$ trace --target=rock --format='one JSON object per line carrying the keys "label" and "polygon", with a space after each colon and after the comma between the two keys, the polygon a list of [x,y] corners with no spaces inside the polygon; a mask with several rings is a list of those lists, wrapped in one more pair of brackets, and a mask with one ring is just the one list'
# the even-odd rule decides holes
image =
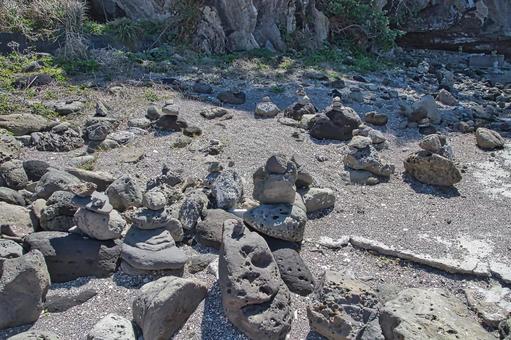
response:
{"label": "rock", "polygon": [[42,151],[61,152],[65,152],[77,149],[84,145],[84,141],[81,135],[81,131],[77,128],[73,128],[67,123],[62,123],[52,128],[50,132],[35,132],[31,134],[31,144],[35,146],[37,150]]}
{"label": "rock", "polygon": [[115,181],[115,177],[111,175],[111,174],[107,172],[97,171],[91,171],[83,169],[77,168],[73,168],[69,167],[64,170],[69,173],[73,175],[83,181],[93,183],[97,186],[98,191],[105,191],[108,187],[110,185]]}
{"label": "rock", "polygon": [[11,259],[21,257],[23,254],[23,248],[17,243],[11,240],[5,239],[0,239],[0,262],[1,262],[6,259]]}
{"label": "rock", "polygon": [[441,186],[451,186],[459,182],[462,178],[461,174],[452,161],[442,156],[426,151],[419,151],[410,155],[404,162],[404,167],[407,172],[420,182],[427,184]]}
{"label": "rock", "polygon": [[320,139],[347,140],[351,139],[353,130],[357,129],[361,123],[361,119],[354,110],[341,104],[340,99],[335,97],[332,106],[328,107],[325,114],[318,114],[311,120],[309,132],[312,137]]}
{"label": "rock", "polygon": [[115,128],[113,127],[115,126],[113,122],[109,120],[101,120],[87,126],[84,131],[85,135],[89,141],[104,141],[107,137]]}
{"label": "rock", "polygon": [[141,189],[132,177],[128,175],[124,175],[126,176],[121,177],[116,180],[107,188],[105,192],[108,197],[110,202],[114,208],[118,210],[123,211],[131,207],[138,207],[142,205],[143,198],[143,194]]}
{"label": "rock", "polygon": [[210,109],[205,109],[200,112],[200,115],[205,118],[207,119],[211,119],[220,118],[225,116],[229,114],[229,112],[227,109],[215,107]]}
{"label": "rock", "polygon": [[131,217],[134,225],[141,229],[154,229],[163,228],[169,231],[171,235],[175,241],[181,241],[183,238],[183,230],[181,222],[177,219],[173,217],[173,213],[169,208],[156,211],[145,208],[139,208]]}
{"label": "rock", "polygon": [[193,137],[198,137],[202,135],[202,129],[197,126],[188,126],[184,128],[182,132],[184,136],[190,137],[195,138]]}
{"label": "rock", "polygon": [[306,208],[306,213],[311,213],[322,210],[334,207],[335,201],[335,195],[332,189],[326,188],[307,188],[309,189],[299,191],[302,197]]}
{"label": "rock", "polygon": [[296,250],[289,248],[281,248],[272,252],[274,258],[278,266],[280,273],[282,279],[291,292],[304,296],[310,295],[314,288],[314,278],[306,265]]}
{"label": "rock", "polygon": [[0,135],[0,164],[4,163],[4,162],[18,158],[20,151],[21,147],[19,143],[13,136],[6,134],[2,132]]}
{"label": "rock", "polygon": [[238,220],[238,218],[234,215],[221,209],[209,209],[206,210],[204,219],[197,224],[196,229],[196,233],[197,241],[206,246],[212,247],[218,249],[221,247],[223,227],[224,221],[231,219]]}
{"label": "rock", "polygon": [[193,230],[198,222],[202,217],[204,212],[207,208],[209,201],[207,197],[203,192],[199,190],[195,190],[187,195],[184,200],[180,208],[179,213],[179,219],[182,224],[184,229],[189,230]]}
{"label": "rock", "polygon": [[109,114],[109,109],[103,102],[99,101],[96,102],[95,111],[95,116],[98,117],[107,117]]}
{"label": "rock", "polygon": [[506,320],[502,321],[499,325],[499,330],[500,336],[502,340],[510,340],[511,338],[511,317]]}
{"label": "rock", "polygon": [[50,279],[43,255],[38,250],[34,250],[22,256],[15,258],[3,260],[0,264],[2,268],[2,274],[0,278],[0,329],[18,326],[31,323],[37,320],[43,309],[43,303],[50,284]]}
{"label": "rock", "polygon": [[28,135],[34,132],[37,132],[45,130],[49,130],[53,126],[57,124],[39,115],[24,113],[16,114],[0,115],[0,128],[4,128],[12,133],[16,136]]}
{"label": "rock", "polygon": [[6,203],[15,205],[19,205],[23,206],[27,204],[23,196],[18,191],[5,187],[0,187],[0,201],[6,202]]}
{"label": "rock", "polygon": [[102,277],[106,277],[110,275],[115,271],[117,263],[121,250],[120,242],[108,241],[100,241],[87,238],[77,234],[71,234],[64,232],[45,231],[31,234],[25,238],[25,243],[32,249],[36,249],[42,252],[45,258],[51,278],[51,282],[64,282],[73,280],[79,277],[89,276]]}
{"label": "rock", "polygon": [[395,166],[391,164],[386,163],[382,161],[378,154],[376,150],[372,145],[368,145],[362,148],[358,148],[364,145],[354,144],[356,145],[350,145],[348,154],[344,158],[343,163],[348,167],[355,170],[365,170],[370,172],[377,176],[389,177],[393,174],[395,170]]}
{"label": "rock", "polygon": [[286,117],[292,119],[296,121],[301,121],[304,116],[311,115],[313,116],[316,115],[317,111],[314,105],[308,101],[306,101],[301,103],[299,102],[294,103],[284,110],[284,117]]}
{"label": "rock", "polygon": [[122,248],[121,256],[123,261],[127,262],[133,268],[147,272],[151,271],[182,270],[188,259],[185,253],[175,245],[174,240],[168,231],[162,228],[158,229],[144,230],[132,226],[126,235]]}
{"label": "rock", "polygon": [[190,262],[188,268],[189,273],[194,274],[200,272],[204,270],[214,261],[218,259],[219,258],[215,255],[211,254],[198,254],[200,255],[195,255],[191,257]]}
{"label": "rock", "polygon": [[52,294],[51,292],[47,295],[46,300],[44,305],[44,309],[51,313],[58,313],[63,312],[71,308],[84,303],[92,298],[97,295],[96,290],[92,289],[81,289],[80,291],[61,294],[57,293]]}
{"label": "rock", "polygon": [[68,190],[75,195],[81,198],[86,198],[91,196],[97,189],[97,185],[93,183],[89,182],[82,182],[84,183],[73,184],[68,187]]}
{"label": "rock", "polygon": [[173,115],[167,115],[169,114],[165,115],[162,115],[155,123],[155,127],[161,130],[168,131],[180,131],[188,126],[187,122],[183,119],[177,116]]}
{"label": "rock", "polygon": [[39,198],[48,199],[54,192],[59,191],[65,191],[70,185],[80,183],[80,180],[76,177],[66,172],[60,170],[52,169],[41,177],[35,188],[35,196]]}
{"label": "rock", "polygon": [[155,121],[159,119],[162,114],[161,110],[159,109],[155,106],[149,106],[146,113],[146,118],[147,118],[152,121]]}
{"label": "rock", "polygon": [[160,191],[156,191],[152,190],[154,191],[149,191],[144,194],[143,199],[143,205],[147,208],[151,210],[157,211],[162,209],[166,206],[167,202],[167,200],[164,194]]}
{"label": "rock", "polygon": [[244,191],[243,188],[243,184],[241,178],[236,171],[232,170],[227,170],[222,172],[217,176],[212,185],[212,194],[215,199],[216,205],[217,208],[224,209],[228,210],[236,207],[238,203],[242,200]]}
{"label": "rock", "polygon": [[109,214],[105,214],[92,211],[82,208],[81,208],[75,213],[74,218],[75,224],[82,233],[94,239],[101,240],[111,240],[119,238],[126,225],[126,221],[122,217],[116,210],[112,210]]}
{"label": "rock", "polygon": [[133,325],[131,321],[123,317],[116,314],[110,313],[103,318],[98,322],[97,322],[87,335],[87,340],[135,340],[137,339],[135,331]]}
{"label": "rock", "polygon": [[229,104],[238,105],[244,104],[246,100],[246,95],[244,92],[238,91],[223,91],[219,93],[218,93],[217,97],[221,102]]}
{"label": "rock", "polygon": [[264,204],[247,211],[243,217],[245,222],[257,231],[269,236],[284,240],[296,242],[300,242],[302,241],[307,218],[305,211],[295,205],[285,204],[280,204],[268,205]]}
{"label": "rock", "polygon": [[148,191],[154,188],[159,187],[163,185],[173,187],[183,182],[183,174],[182,176],[183,171],[182,169],[174,170],[169,169],[166,165],[164,165],[161,174],[156,177],[151,179],[147,182],[147,186],[146,187]]}
{"label": "rock", "polygon": [[438,94],[436,98],[437,101],[445,105],[450,106],[455,106],[459,105],[459,101],[447,90],[445,89],[441,89]]}
{"label": "rock", "polygon": [[261,236],[246,229],[241,221],[229,220],[224,223],[223,241],[219,261],[219,282],[222,292],[222,302],[225,314],[231,322],[251,339],[283,339],[290,330],[292,319],[290,305],[290,295],[288,289],[282,282],[277,265],[267,244]]}
{"label": "rock", "polygon": [[46,231],[67,231],[74,226],[74,216],[78,208],[73,200],[74,196],[72,193],[63,191],[55,191],[46,202],[44,207],[41,212],[41,215],[39,221],[40,228]]}
{"label": "rock", "polygon": [[385,339],[392,340],[402,339],[407,340],[423,338],[428,339],[494,339],[493,335],[489,333],[470,317],[470,312],[464,304],[443,290],[436,288],[423,289],[413,288],[401,291],[396,299],[387,302],[381,311],[380,322]]}
{"label": "rock", "polygon": [[430,95],[425,95],[427,96],[422,97],[420,101],[416,102],[413,107],[409,121],[418,122],[424,118],[429,118],[432,124],[438,124],[442,121],[442,117],[437,104],[434,98]]}
{"label": "rock", "polygon": [[83,102],[79,101],[68,101],[64,102],[59,102],[55,104],[55,111],[60,114],[63,115],[67,115],[79,112],[83,110],[85,106]]}
{"label": "rock", "polygon": [[20,333],[19,333],[13,336],[9,337],[9,340],[61,340],[61,338],[57,335],[51,332],[45,331],[32,330]]}
{"label": "rock", "polygon": [[272,118],[276,116],[280,113],[280,109],[273,103],[272,103],[270,98],[268,97],[264,97],[261,102],[256,105],[255,116],[257,118]]}
{"label": "rock", "polygon": [[376,293],[370,287],[359,281],[348,278],[342,273],[330,271],[326,271],[321,279],[312,301],[307,308],[307,313],[311,329],[329,339],[366,339],[383,340],[382,332],[378,323],[378,310],[380,306]]}
{"label": "rock", "polygon": [[198,81],[193,84],[192,89],[194,92],[202,94],[211,94],[213,93],[213,89],[211,85],[208,84],[201,81]]}
{"label": "rock", "polygon": [[49,164],[47,162],[39,160],[26,160],[24,161],[23,162],[23,168],[24,168],[29,180],[32,181],[39,181],[51,168]]}
{"label": "rock", "polygon": [[8,225],[15,226],[22,229],[26,230],[28,232],[33,232],[36,221],[31,217],[30,210],[24,207],[16,205],[12,205],[4,202],[0,202],[0,220],[2,225]]}
{"label": "rock", "polygon": [[6,185],[8,187],[15,190],[20,190],[25,188],[29,182],[29,180],[23,166],[23,162],[18,160],[11,161],[7,161],[0,165],[0,176]]}
{"label": "rock", "polygon": [[141,329],[145,339],[171,339],[173,335],[185,324],[187,320],[207,294],[207,288],[205,284],[195,279],[186,279],[175,277],[164,277],[155,281],[148,283],[141,287],[133,303],[133,318],[135,322]]}
{"label": "rock", "polygon": [[147,132],[143,131],[145,130],[140,131],[135,129],[136,128],[130,128],[129,130],[125,131],[120,131],[109,133],[107,137],[107,140],[112,140],[119,144],[120,145],[126,145],[130,143],[135,139],[137,134],[141,134],[142,135]]}
{"label": "rock", "polygon": [[260,202],[269,204],[288,203],[293,203],[295,199],[296,188],[295,184],[297,180],[297,167],[295,163],[283,155],[271,156],[264,167],[259,168],[253,175],[254,186],[253,197]]}
{"label": "rock", "polygon": [[478,287],[471,287],[464,289],[465,294],[469,307],[476,312],[486,325],[492,328],[497,328],[500,322],[504,321],[511,313],[511,290],[508,288],[504,288],[499,285],[495,285],[489,289],[485,289]]}
{"label": "rock", "polygon": [[145,118],[133,118],[135,119],[130,119],[128,122],[128,127],[133,127],[143,129],[149,129],[152,123],[149,119]]}
{"label": "rock", "polygon": [[388,119],[387,115],[373,111],[369,112],[367,112],[364,117],[364,121],[367,123],[374,125],[381,126],[386,125],[388,121]]}
{"label": "rock", "polygon": [[478,128],[476,131],[476,140],[477,144],[481,149],[486,150],[491,150],[500,148],[504,148],[505,141],[503,137],[497,132],[486,128]]}

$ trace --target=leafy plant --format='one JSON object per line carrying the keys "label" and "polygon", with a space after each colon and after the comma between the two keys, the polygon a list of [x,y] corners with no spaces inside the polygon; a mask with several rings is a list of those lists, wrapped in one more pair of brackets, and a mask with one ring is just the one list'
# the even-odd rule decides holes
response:
{"label": "leafy plant", "polygon": [[33,103],[31,107],[31,112],[34,114],[42,116],[47,118],[52,119],[58,116],[57,112],[41,103]]}
{"label": "leafy plant", "polygon": [[159,100],[159,97],[156,92],[152,89],[146,89],[144,92],[144,97],[147,101],[151,102],[155,102]]}

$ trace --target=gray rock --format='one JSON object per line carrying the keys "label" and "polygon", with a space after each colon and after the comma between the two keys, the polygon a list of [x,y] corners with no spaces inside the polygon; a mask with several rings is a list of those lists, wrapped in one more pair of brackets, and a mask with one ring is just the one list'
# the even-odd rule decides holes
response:
{"label": "gray rock", "polygon": [[133,118],[135,119],[130,119],[128,122],[128,126],[130,127],[134,127],[144,129],[146,129],[150,127],[152,123],[149,119],[145,118]]}
{"label": "gray rock", "polygon": [[32,232],[34,229],[34,225],[36,225],[37,221],[33,219],[30,213],[30,210],[24,207],[16,205],[12,205],[4,202],[0,202],[0,220],[2,225],[6,225],[15,226],[22,229],[26,230],[28,232]]}
{"label": "gray rock", "polygon": [[280,113],[280,108],[279,110],[278,106],[271,102],[271,99],[268,97],[264,97],[262,101],[256,105],[255,113],[255,117],[262,118],[272,118],[276,116]]}
{"label": "gray rock", "polygon": [[197,93],[206,94],[211,94],[213,93],[213,89],[211,85],[208,84],[201,81],[196,81],[192,87],[192,90]]}
{"label": "gray rock", "polygon": [[158,229],[144,230],[132,226],[126,235],[123,243],[121,256],[123,260],[136,269],[147,271],[172,270],[182,269],[186,263],[188,259],[185,253],[175,245],[173,238],[168,231],[162,228]]}
{"label": "gray rock", "polygon": [[23,206],[26,205],[26,202],[22,194],[21,195],[18,191],[5,187],[0,187],[0,201],[15,205],[19,205]]}
{"label": "gray rock", "polygon": [[418,122],[424,118],[428,118],[434,124],[438,124],[442,121],[442,117],[440,111],[436,102],[434,98],[430,95],[423,96],[419,101],[415,103],[412,109],[411,116],[409,116],[409,120],[414,122]]}
{"label": "gray rock", "polygon": [[420,182],[427,184],[441,186],[451,186],[459,182],[462,178],[461,174],[452,161],[440,155],[424,151],[420,151],[412,154],[404,161],[404,167],[407,172]]}
{"label": "gray rock", "polygon": [[223,241],[219,261],[219,282],[222,292],[222,301],[225,314],[231,322],[251,339],[283,339],[290,330],[292,319],[290,305],[290,295],[286,286],[282,283],[277,265],[266,242],[260,235],[245,228],[242,222],[229,220],[224,223]]}
{"label": "gray rock", "polygon": [[73,307],[77,306],[86,302],[92,298],[97,295],[97,291],[93,289],[87,288],[89,289],[79,289],[78,291],[74,291],[63,293],[55,293],[51,292],[46,296],[46,300],[44,304],[44,309],[51,313],[58,313],[63,312]]}
{"label": "gray rock", "polygon": [[306,208],[306,213],[311,213],[333,207],[336,199],[335,194],[332,189],[326,188],[309,188],[299,191],[302,197]]}
{"label": "gray rock", "polygon": [[507,319],[511,313],[511,289],[503,287],[499,285],[495,285],[487,289],[481,288],[476,286],[464,289],[464,291],[469,307],[476,312],[486,325],[492,328],[498,328],[499,323]]}
{"label": "gray rock", "polygon": [[10,259],[19,257],[23,255],[23,250],[22,246],[15,242],[11,240],[5,239],[0,239],[0,262],[1,262],[6,259]]}
{"label": "gray rock", "polygon": [[0,164],[4,162],[18,158],[20,153],[21,148],[20,144],[16,138],[1,131],[0,136]]}
{"label": "gray rock", "polygon": [[477,145],[484,150],[491,150],[496,149],[503,148],[505,143],[505,139],[497,132],[489,129],[483,128],[478,128],[475,132]]}
{"label": "gray rock", "polygon": [[170,169],[164,164],[161,174],[156,177],[151,179],[147,183],[146,187],[148,191],[154,188],[162,186],[166,186],[173,187],[183,182],[183,169],[172,170]]}
{"label": "gray rock", "polygon": [[369,287],[363,283],[356,280],[345,277],[342,273],[330,271],[326,271],[323,276],[312,300],[307,309],[310,327],[317,332],[329,339],[366,339],[383,340],[382,332],[378,324],[378,310],[380,306],[376,293]]}
{"label": "gray rock", "polygon": [[43,309],[43,303],[50,284],[50,279],[43,255],[38,250],[34,250],[20,257],[4,260],[0,263],[2,267],[2,274],[0,278],[0,329],[23,325],[36,321]]}
{"label": "gray rock", "polygon": [[81,182],[78,178],[66,172],[60,170],[52,169],[41,177],[35,188],[35,195],[39,198],[48,199],[54,192],[59,191],[65,191],[70,185],[75,184]]}
{"label": "gray rock", "polygon": [[75,113],[77,113],[83,110],[85,106],[83,102],[79,101],[67,101],[65,102],[60,102],[56,103],[54,108],[56,112],[62,115],[67,115]]}
{"label": "gray rock", "polygon": [[226,170],[218,175],[212,185],[212,195],[214,196],[217,208],[224,209],[228,210],[236,207],[243,197],[244,190],[243,189],[243,184],[241,178],[236,171],[232,170]]}
{"label": "gray rock", "polygon": [[499,331],[501,339],[502,340],[510,340],[511,338],[511,317],[510,317],[506,320],[502,321],[499,325]]}
{"label": "gray rock", "polygon": [[156,211],[164,209],[164,208],[167,203],[167,201],[166,197],[163,192],[152,190],[154,191],[149,191],[144,194],[143,199],[143,205],[148,209]]}
{"label": "gray rock", "polygon": [[296,250],[289,248],[282,248],[273,251],[272,254],[278,266],[280,273],[282,279],[291,292],[304,296],[310,295],[314,288],[314,279],[307,266]]}
{"label": "gray rock", "polygon": [[135,340],[137,339],[133,325],[131,321],[123,317],[116,314],[110,313],[103,318],[98,322],[97,322],[87,335],[87,340]]}
{"label": "gray rock", "polygon": [[112,210],[109,214],[100,213],[81,208],[76,211],[74,218],[75,224],[82,233],[94,239],[101,240],[111,240],[120,238],[122,232],[126,226],[126,222],[116,210]]}
{"label": "gray rock", "polygon": [[49,171],[51,167],[50,166],[47,162],[39,160],[27,160],[23,161],[23,168],[24,168],[29,180],[32,181],[38,181]]}
{"label": "gray rock", "polygon": [[106,193],[112,206],[119,211],[123,211],[131,207],[138,207],[142,205],[143,198],[143,194],[141,189],[132,177],[128,175],[124,175],[126,176],[121,177],[116,180],[106,189]]}
{"label": "gray rock", "polygon": [[343,163],[348,167],[355,170],[365,170],[370,172],[378,176],[389,177],[394,173],[395,169],[394,165],[383,162],[375,148],[371,145],[362,148],[350,147],[348,152],[344,158]]}
{"label": "gray rock", "polygon": [[12,133],[17,136],[28,135],[34,132],[37,132],[45,130],[49,130],[53,126],[57,124],[41,116],[32,114],[22,113],[20,114],[16,114],[0,115],[0,128],[4,128]]}
{"label": "gray rock", "polygon": [[115,177],[108,172],[98,171],[91,171],[83,169],[67,167],[65,171],[71,174],[84,182],[88,182],[96,184],[98,191],[105,191],[108,187],[110,185],[115,181]]}
{"label": "gray rock", "polygon": [[20,190],[25,188],[29,182],[29,180],[23,166],[23,162],[18,160],[14,160],[12,161],[8,161],[0,165],[0,176],[3,180],[6,186],[12,189],[16,190]]}
{"label": "gray rock", "polygon": [[307,219],[306,212],[295,205],[285,204],[278,204],[274,205],[261,205],[248,211],[244,215],[244,221],[257,231],[269,236],[285,240],[296,242],[300,242],[303,240],[303,236]]}
{"label": "gray rock", "polygon": [[309,132],[312,137],[319,139],[347,140],[351,139],[353,130],[357,129],[361,122],[361,120],[357,113],[352,109],[341,105],[339,98],[334,98],[332,106],[328,107],[325,114],[318,114],[311,120]]}
{"label": "gray rock", "polygon": [[35,146],[36,149],[40,151],[63,152],[67,152],[81,147],[84,145],[84,141],[81,135],[81,131],[79,129],[73,128],[67,123],[62,123],[52,128],[50,132],[35,132],[31,134],[31,144]]}
{"label": "gray rock", "polygon": [[303,117],[307,115],[311,115],[314,116],[317,112],[317,111],[313,104],[309,102],[310,103],[302,103],[296,102],[294,103],[284,110],[284,117],[287,117],[296,121],[301,121]]}
{"label": "gray rock", "polygon": [[253,198],[264,204],[293,203],[295,199],[296,188],[295,184],[297,179],[297,167],[293,162],[289,161],[292,166],[283,174],[275,173],[271,173],[266,169],[262,167],[255,172],[253,176],[254,185]]}
{"label": "gray rock", "polygon": [[238,105],[244,104],[246,100],[246,95],[244,92],[238,91],[223,91],[219,93],[218,93],[217,97],[221,102],[229,104]]}
{"label": "gray rock", "polygon": [[28,330],[30,331],[23,332],[15,335],[11,337],[9,337],[9,340],[62,340],[59,336],[54,333],[46,331],[32,330]]}
{"label": "gray rock", "polygon": [[204,270],[214,261],[219,258],[216,255],[212,254],[198,254],[200,255],[195,255],[191,257],[189,262],[188,269],[189,273],[194,274],[200,272]]}
{"label": "gray rock", "polygon": [[374,125],[381,126],[386,125],[388,121],[388,119],[387,115],[373,111],[369,112],[367,112],[364,117],[364,121],[367,123]]}
{"label": "gray rock", "polygon": [[149,106],[146,113],[146,118],[147,118],[152,121],[155,121],[159,119],[162,114],[161,110],[155,106],[153,105],[154,106]]}
{"label": "gray rock", "polygon": [[95,116],[98,117],[105,117],[109,115],[109,108],[103,102],[99,101],[96,102],[95,111]]}
{"label": "gray rock", "polygon": [[87,238],[77,234],[71,234],[64,232],[59,232],[45,231],[31,234],[25,238],[25,242],[29,248],[38,250],[42,252],[45,258],[51,278],[51,282],[64,282],[73,280],[79,277],[89,276],[102,277],[106,277],[110,275],[115,271],[121,250],[120,241],[100,241]]}
{"label": "gray rock", "polygon": [[411,288],[400,292],[397,298],[386,303],[381,311],[380,322],[385,339],[394,340],[430,339],[434,340],[477,339],[495,339],[494,336],[473,320],[467,307],[460,301],[443,290],[436,288],[423,289]]}
{"label": "gray rock", "polygon": [[72,193],[64,191],[56,191],[50,196],[41,212],[41,215],[39,221],[40,226],[43,230],[50,231],[67,231],[74,226],[74,215],[78,209],[77,205],[73,201],[74,196]]}
{"label": "gray rock", "polygon": [[437,101],[445,105],[450,106],[455,106],[459,105],[459,101],[448,91],[445,89],[441,89],[438,94],[436,98]]}
{"label": "gray rock", "polygon": [[133,303],[133,318],[135,322],[141,329],[145,339],[171,339],[174,334],[185,324],[187,320],[207,294],[207,288],[205,284],[195,279],[186,279],[171,276],[161,278],[155,281],[148,283],[141,287]]}
{"label": "gray rock", "polygon": [[154,229],[163,228],[169,231],[171,235],[175,241],[181,241],[183,238],[183,228],[181,222],[177,219],[173,217],[172,211],[168,209],[164,209],[156,211],[144,208],[138,208],[131,217],[133,224],[134,225],[141,229]]}
{"label": "gray rock", "polygon": [[187,230],[193,230],[202,217],[204,213],[207,208],[209,201],[207,197],[203,192],[199,190],[195,190],[188,194],[183,201],[179,210],[179,219],[182,224],[183,228]]}
{"label": "gray rock", "polygon": [[136,136],[134,132],[130,131],[116,131],[118,132],[113,132],[108,134],[107,138],[116,142],[120,145],[124,145],[128,144],[134,140]]}
{"label": "gray rock", "polygon": [[223,225],[226,220],[233,219],[238,220],[238,218],[234,215],[221,209],[208,209],[205,213],[204,219],[197,224],[196,229],[196,235],[198,242],[204,245],[215,248],[220,249],[222,241]]}

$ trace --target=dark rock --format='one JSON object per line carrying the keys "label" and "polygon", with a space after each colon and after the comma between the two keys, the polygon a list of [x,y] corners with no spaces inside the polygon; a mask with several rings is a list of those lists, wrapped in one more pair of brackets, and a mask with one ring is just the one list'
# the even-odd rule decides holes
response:
{"label": "dark rock", "polygon": [[306,265],[296,250],[288,248],[282,248],[272,252],[279,269],[281,277],[288,287],[290,291],[303,296],[309,295],[314,289],[314,278]]}
{"label": "dark rock", "polygon": [[244,104],[246,100],[246,95],[244,92],[238,91],[223,91],[218,94],[217,97],[221,102],[229,104],[238,105]]}
{"label": "dark rock", "polygon": [[50,294],[46,297],[46,301],[44,307],[48,312],[53,313],[58,313],[63,312],[73,307],[84,303],[92,298],[98,294],[95,289],[87,289],[81,290],[77,292],[62,294]]}
{"label": "dark rock", "polygon": [[230,219],[241,220],[234,215],[221,209],[208,209],[205,214],[204,219],[197,224],[196,229],[196,235],[198,242],[206,246],[212,247],[218,249],[221,247],[223,229],[223,225],[225,221]]}

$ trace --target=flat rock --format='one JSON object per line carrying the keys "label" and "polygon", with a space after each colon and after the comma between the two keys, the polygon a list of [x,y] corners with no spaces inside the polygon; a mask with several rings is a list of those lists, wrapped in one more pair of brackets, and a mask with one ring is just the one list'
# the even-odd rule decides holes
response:
{"label": "flat rock", "polygon": [[77,292],[71,292],[63,294],[52,294],[51,292],[47,295],[46,300],[44,304],[44,309],[51,313],[58,313],[63,312],[73,307],[84,303],[92,298],[98,294],[94,289],[82,289]]}
{"label": "flat rock", "polygon": [[304,296],[310,295],[314,289],[314,279],[310,271],[297,251],[290,248],[280,248],[272,252],[274,258],[278,266],[280,273],[282,279],[291,292]]}
{"label": "flat rock", "polygon": [[204,245],[218,249],[221,247],[223,229],[223,225],[226,220],[233,219],[238,220],[239,218],[232,214],[224,210],[220,209],[210,209],[206,210],[204,219],[197,224],[196,229],[196,235],[198,242]]}
{"label": "flat rock", "polygon": [[92,183],[96,184],[98,191],[105,191],[109,185],[115,181],[115,177],[108,172],[98,171],[91,171],[78,168],[66,168],[65,170],[69,173],[83,181]]}
{"label": "flat rock", "polygon": [[30,114],[26,113],[21,114],[16,114],[0,115],[0,128],[4,128],[12,133],[17,136],[28,135],[35,132],[47,130],[57,124],[39,115]]}
{"label": "flat rock", "polygon": [[295,205],[285,204],[279,204],[271,205],[261,205],[248,211],[244,215],[244,220],[249,226],[262,233],[269,236],[285,240],[296,242],[300,242],[303,240],[303,236],[307,219],[306,212]]}

